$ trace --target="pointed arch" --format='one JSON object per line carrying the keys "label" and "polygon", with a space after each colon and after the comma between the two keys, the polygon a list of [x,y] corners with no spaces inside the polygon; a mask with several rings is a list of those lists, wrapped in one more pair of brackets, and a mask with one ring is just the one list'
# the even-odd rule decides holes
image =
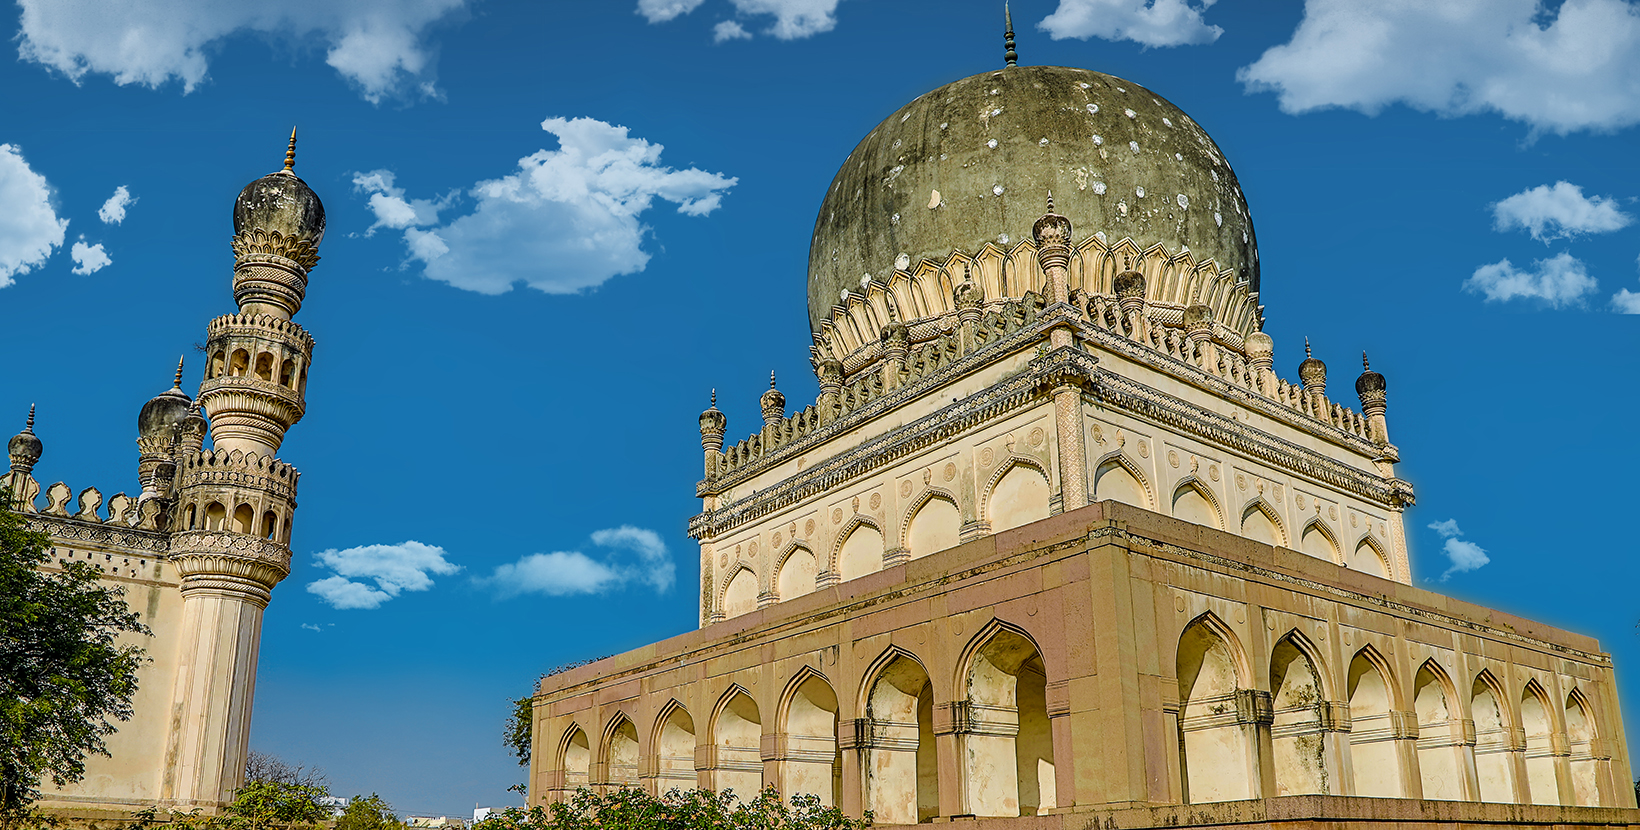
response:
{"label": "pointed arch", "polygon": [[1278,547],[1288,547],[1288,538],[1281,520],[1274,508],[1261,496],[1257,496],[1245,505],[1241,513],[1240,522],[1241,535]]}
{"label": "pointed arch", "polygon": [[1176,651],[1176,674],[1179,685],[1179,722],[1184,794],[1187,804],[1252,798],[1258,794],[1250,736],[1241,719],[1242,707],[1237,705],[1250,675],[1246,654],[1234,632],[1210,611],[1194,619],[1181,630]]}
{"label": "pointed arch", "polygon": [[1130,460],[1122,450],[1116,450],[1100,458],[1094,466],[1093,487],[1095,500],[1113,500],[1146,509],[1153,509],[1154,501],[1148,479],[1140,467]]}
{"label": "pointed arch", "polygon": [[1556,732],[1551,699],[1536,679],[1531,679],[1523,686],[1520,705],[1520,720],[1525,739],[1525,752],[1528,792],[1531,804],[1557,805],[1561,803],[1552,734]]}
{"label": "pointed arch", "polygon": [[779,698],[777,721],[784,753],[779,759],[779,790],[786,800],[798,794],[811,794],[819,798],[824,806],[837,804],[842,770],[842,757],[837,740],[838,698],[827,676],[806,664],[796,672]]}
{"label": "pointed arch", "polygon": [[712,759],[711,788],[718,790],[732,790],[743,798],[751,798],[762,789],[762,760],[761,755],[762,719],[754,697],[740,684],[731,684],[714,707],[711,728]]}
{"label": "pointed arch", "polygon": [[1475,759],[1480,801],[1508,803],[1513,801],[1515,792],[1511,742],[1509,733],[1512,719],[1502,685],[1489,671],[1484,669],[1476,675],[1471,687],[1470,712],[1475,731]]}
{"label": "pointed arch", "polygon": [[1343,564],[1342,549],[1336,537],[1326,523],[1316,516],[1304,526],[1300,534],[1300,552],[1322,560]]}
{"label": "pointed arch", "polygon": [[1573,687],[1567,695],[1564,712],[1569,760],[1568,767],[1571,778],[1571,789],[1575,806],[1603,806],[1598,784],[1601,776],[1599,760],[1595,756],[1596,743],[1599,737],[1596,720],[1593,716],[1593,709],[1580,689]]}
{"label": "pointed arch", "polygon": [[1217,498],[1205,484],[1192,474],[1183,479],[1176,487],[1170,500],[1171,514],[1178,519],[1223,530],[1223,513]]}
{"label": "pointed arch", "polygon": [[909,652],[891,645],[871,666],[861,691],[861,706],[874,736],[873,746],[862,749],[861,769],[864,809],[873,811],[881,824],[911,824],[937,817],[939,777],[934,745],[932,679],[924,664]]}
{"label": "pointed arch", "polygon": [[910,558],[916,559],[960,544],[961,512],[957,497],[945,488],[931,488],[923,490],[904,514],[900,545],[909,551]]}
{"label": "pointed arch", "polygon": [[1019,626],[993,619],[970,640],[960,661],[955,687],[963,691],[971,721],[959,736],[964,779],[964,814],[1000,817],[1043,815],[1057,806],[1053,743],[1046,702],[1046,669],[1042,652],[1032,635]]}
{"label": "pointed arch", "polygon": [[1471,764],[1467,755],[1473,751],[1465,743],[1462,716],[1458,707],[1457,688],[1448,672],[1432,657],[1421,664],[1414,677],[1413,690],[1413,707],[1418,723],[1417,755],[1424,799],[1430,800],[1464,800],[1466,796],[1466,768]]}
{"label": "pointed arch", "polygon": [[661,793],[674,789],[695,789],[697,782],[695,755],[698,742],[694,720],[685,706],[675,699],[670,699],[660,710],[655,722],[651,740],[656,763],[657,790]]}
{"label": "pointed arch", "polygon": [[748,564],[741,562],[728,573],[719,596],[719,606],[725,619],[741,616],[757,609],[758,586],[756,573]]}
{"label": "pointed arch", "polygon": [[587,734],[579,725],[572,723],[566,730],[560,741],[559,750],[559,768],[562,772],[563,789],[571,790],[587,786],[591,783],[591,749]]}
{"label": "pointed arch", "polygon": [[831,559],[833,572],[838,574],[841,581],[847,581],[882,570],[885,548],[881,529],[875,521],[864,516],[856,515],[847,523],[835,542]]}
{"label": "pointed arch", "polygon": [[1009,530],[1050,516],[1051,487],[1049,473],[1041,462],[1025,456],[1011,455],[1000,463],[983,491],[982,514],[989,523],[993,532]]}
{"label": "pointed arch", "polygon": [[636,728],[631,718],[620,710],[607,723],[600,746],[603,763],[603,783],[620,786],[636,786],[638,782],[638,766],[639,746]]}
{"label": "pointed arch", "polygon": [[818,561],[811,548],[804,542],[794,541],[789,544],[776,561],[774,583],[773,587],[778,600],[784,601],[813,592],[816,588],[816,582],[820,569]]}
{"label": "pointed arch", "polygon": [[1352,760],[1355,796],[1398,798],[1405,795],[1401,782],[1401,754],[1397,747],[1398,736],[1392,713],[1397,709],[1397,685],[1390,664],[1370,643],[1357,650],[1349,665],[1346,680],[1350,717],[1349,741]]}
{"label": "pointed arch", "polygon": [[1325,737],[1326,711],[1329,702],[1336,699],[1320,652],[1303,632],[1294,628],[1277,641],[1271,653],[1269,686],[1272,696],[1273,722],[1271,728],[1277,796],[1309,794],[1337,794],[1337,773],[1327,750]]}
{"label": "pointed arch", "polygon": [[1392,572],[1388,564],[1390,560],[1384,547],[1372,534],[1367,533],[1357,542],[1348,564],[1351,569],[1390,579]]}

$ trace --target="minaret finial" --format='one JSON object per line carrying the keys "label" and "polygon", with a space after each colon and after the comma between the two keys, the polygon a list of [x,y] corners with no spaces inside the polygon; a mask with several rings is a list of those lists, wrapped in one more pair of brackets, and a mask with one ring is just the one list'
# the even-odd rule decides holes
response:
{"label": "minaret finial", "polygon": [[1370,371],[1370,365],[1368,361],[1367,353],[1363,351],[1363,371]]}
{"label": "minaret finial", "polygon": [[1309,341],[1307,337],[1305,339],[1305,345],[1306,357],[1307,359],[1313,357],[1311,350],[1311,346]]}
{"label": "minaret finial", "polygon": [[770,388],[772,389],[776,387],[775,371],[771,370],[770,379]]}
{"label": "minaret finial", "polygon": [[185,356],[179,356],[178,366],[176,370],[173,387],[180,389],[180,384],[183,374],[183,369]]}
{"label": "minaret finial", "polygon": [[287,172],[293,172],[295,160],[296,136],[296,127],[293,126],[286,155],[285,164],[283,169]]}
{"label": "minaret finial", "polygon": [[1018,55],[1015,47],[1014,32],[1011,19],[1011,12],[1008,4],[1005,0],[1005,67],[1017,66]]}
{"label": "minaret finial", "polygon": [[710,396],[710,408],[716,409],[716,393],[715,388],[712,388]]}
{"label": "minaret finial", "polygon": [[31,403],[29,413],[27,417],[24,433],[32,434],[35,420],[35,404]]}
{"label": "minaret finial", "polygon": [[1054,213],[1054,205],[1051,190],[1047,193],[1047,213],[1051,214]]}

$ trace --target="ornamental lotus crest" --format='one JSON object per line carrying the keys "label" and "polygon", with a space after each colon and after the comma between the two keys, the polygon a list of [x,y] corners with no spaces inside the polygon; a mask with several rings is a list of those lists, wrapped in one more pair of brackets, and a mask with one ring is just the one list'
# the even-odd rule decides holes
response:
{"label": "ornamental lotus crest", "polygon": [[294,261],[308,271],[319,261],[316,244],[306,235],[284,235],[277,231],[266,231],[258,229],[249,229],[233,237],[231,244],[236,256],[242,257],[252,254],[262,254],[278,256]]}

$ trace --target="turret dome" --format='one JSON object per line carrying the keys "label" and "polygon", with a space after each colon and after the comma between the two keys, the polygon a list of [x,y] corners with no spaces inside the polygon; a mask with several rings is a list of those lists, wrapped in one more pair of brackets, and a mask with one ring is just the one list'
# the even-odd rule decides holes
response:
{"label": "turret dome", "polygon": [[1101,231],[1112,240],[1130,236],[1142,249],[1159,242],[1175,252],[1187,246],[1198,262],[1211,259],[1257,293],[1259,272],[1253,225],[1235,175],[1212,138],[1185,113],[1155,93],[1129,81],[1084,69],[1043,66],[1013,66],[959,80],[919,97],[882,122],[850,153],[822,202],[810,246],[808,293],[811,326],[817,333],[846,289],[855,290],[865,276],[880,280],[909,260],[947,257],[954,249],[972,253],[988,242],[1003,244],[1028,237],[1049,192],[1082,237]]}
{"label": "turret dome", "polygon": [[8,443],[8,455],[13,468],[31,469],[43,454],[43,444],[33,431],[35,408],[31,405],[24,430],[10,439]]}
{"label": "turret dome", "polygon": [[317,248],[325,232],[325,212],[319,197],[305,182],[294,174],[295,135],[293,130],[285,167],[250,183],[238,194],[233,213],[235,235],[251,229],[278,233],[286,237],[305,237]]}
{"label": "turret dome", "polygon": [[167,437],[172,430],[188,416],[192,402],[191,398],[178,387],[174,387],[149,400],[140,410],[138,418],[138,429],[140,437]]}

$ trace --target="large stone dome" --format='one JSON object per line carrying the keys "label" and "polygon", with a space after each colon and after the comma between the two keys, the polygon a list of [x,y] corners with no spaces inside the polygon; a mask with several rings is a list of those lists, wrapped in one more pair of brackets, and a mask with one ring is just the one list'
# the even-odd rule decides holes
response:
{"label": "large stone dome", "polygon": [[821,206],[810,250],[808,292],[811,327],[817,333],[845,289],[858,290],[864,276],[885,280],[903,253],[913,263],[922,258],[943,259],[956,250],[972,253],[989,241],[1009,246],[1028,236],[1051,191],[1057,212],[1071,219],[1077,240],[1102,231],[1111,241],[1130,236],[1142,249],[1159,242],[1175,252],[1186,245],[1198,261],[1213,260],[1258,291],[1258,263],[1252,223],[1234,173],[1209,135],[1177,107],[1143,87],[1102,73],[1067,67],[1017,66],[964,78],[919,97],[885,120],[856,147],[837,174]]}

